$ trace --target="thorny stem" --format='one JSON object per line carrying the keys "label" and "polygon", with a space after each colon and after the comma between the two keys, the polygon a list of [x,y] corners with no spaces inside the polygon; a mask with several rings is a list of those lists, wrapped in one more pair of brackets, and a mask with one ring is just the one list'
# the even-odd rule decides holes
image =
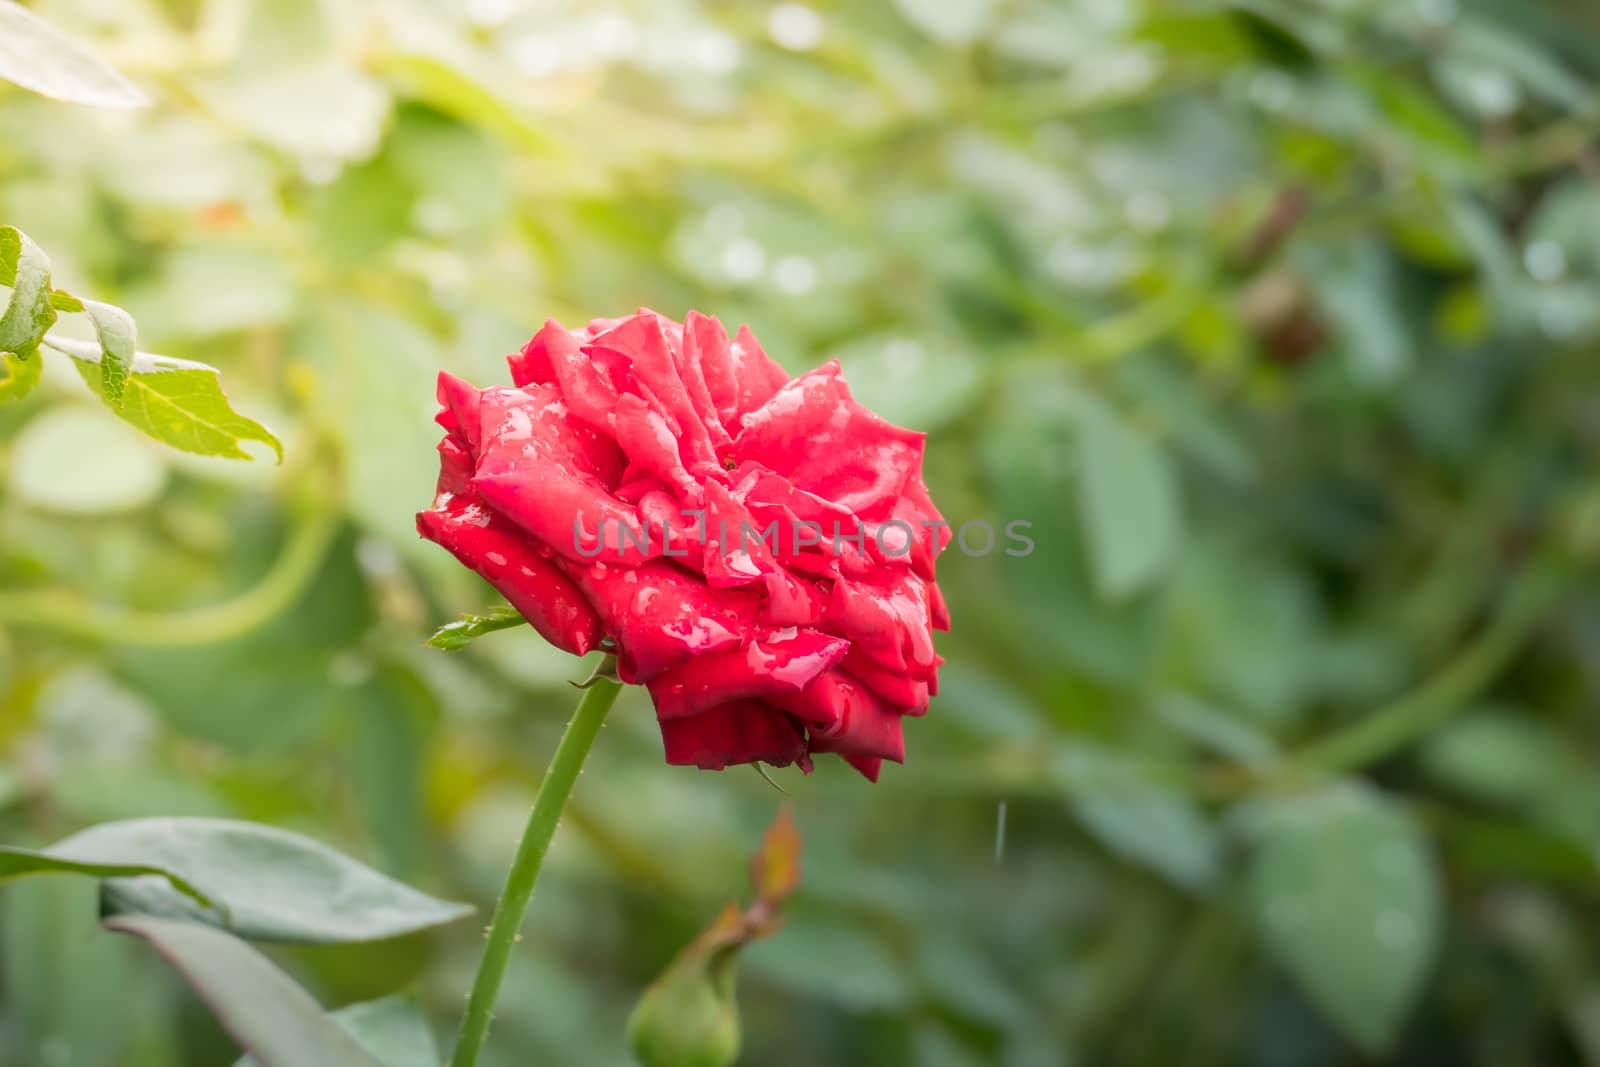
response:
{"label": "thorny stem", "polygon": [[556,749],[537,794],[528,821],[494,913],[485,949],[469,998],[466,1015],[450,1067],[475,1067],[492,1019],[493,1008],[546,853],[582,765],[605,718],[622,687],[614,677],[613,658],[608,656],[589,683]]}

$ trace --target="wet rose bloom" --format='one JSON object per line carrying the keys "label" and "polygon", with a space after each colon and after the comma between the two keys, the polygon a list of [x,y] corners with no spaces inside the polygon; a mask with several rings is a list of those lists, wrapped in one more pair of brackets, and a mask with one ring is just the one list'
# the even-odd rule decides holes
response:
{"label": "wet rose bloom", "polygon": [[731,340],[718,320],[690,312],[683,324],[642,311],[570,331],[552,320],[510,361],[513,386],[480,390],[445,373],[440,378],[441,469],[434,506],[418,516],[419,530],[492,583],[548,641],[576,655],[613,642],[622,680],[645,685],[653,698],[669,763],[716,769],[739,763],[811,766],[812,753],[837,753],[874,781],[884,760],[903,761],[902,718],[923,714],[937,685],[933,629],[949,629],[934,563],[950,536],[922,481],[923,435],[891,425],[855,402],[836,362],[790,379],[744,327]]}

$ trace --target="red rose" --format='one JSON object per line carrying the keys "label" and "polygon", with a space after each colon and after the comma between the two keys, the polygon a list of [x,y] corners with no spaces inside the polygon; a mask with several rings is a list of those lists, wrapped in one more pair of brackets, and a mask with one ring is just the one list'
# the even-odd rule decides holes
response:
{"label": "red rose", "polygon": [[547,640],[578,655],[612,638],[622,680],[646,685],[654,701],[669,763],[716,769],[746,761],[810,767],[810,753],[834,751],[875,781],[882,759],[903,760],[901,717],[923,714],[937,683],[932,629],[949,629],[934,562],[950,537],[920,478],[924,436],[889,424],[855,402],[835,362],[790,380],[744,327],[731,342],[719,321],[690,312],[683,325],[645,310],[571,332],[551,320],[510,362],[514,386],[479,390],[445,373],[440,376],[441,471],[434,507],[418,515],[419,530],[496,586]]}

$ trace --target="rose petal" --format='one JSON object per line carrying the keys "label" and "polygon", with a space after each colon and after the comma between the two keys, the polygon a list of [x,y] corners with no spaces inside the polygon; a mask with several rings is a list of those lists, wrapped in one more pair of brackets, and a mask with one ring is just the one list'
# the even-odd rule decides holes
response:
{"label": "rose petal", "polygon": [[630,469],[649,473],[686,495],[695,492],[697,483],[684,466],[673,431],[662,414],[652,408],[639,396],[623,395],[617,402],[613,415],[617,442],[630,462]]}
{"label": "rose petal", "polygon": [[767,355],[747,325],[741,325],[729,350],[739,388],[738,401],[734,412],[739,416],[758,409],[790,380],[787,372]]}
{"label": "rose petal", "polygon": [[513,384],[520,387],[532,384],[555,384],[557,380],[548,349],[550,337],[547,331],[563,329],[553,320],[548,320],[544,328],[534,335],[521,350],[507,357]]}
{"label": "rose petal", "polygon": [[482,394],[482,449],[472,486],[488,505],[553,550],[575,560],[637,563],[659,554],[660,545],[650,545],[635,508],[614,497],[607,487],[621,476],[616,451],[586,425],[573,421],[550,386],[531,385],[519,390],[491,389]]}
{"label": "rose petal", "polygon": [[687,314],[681,333],[678,351],[680,379],[712,446],[713,454],[719,462],[731,455],[731,438],[709,388],[703,352],[708,348],[727,347],[726,333],[716,320],[691,311]]}
{"label": "rose petal", "polygon": [[440,473],[436,483],[436,506],[448,503],[449,498],[461,494],[471,494],[471,481],[475,472],[475,461],[459,437],[452,433],[441,440],[437,447],[440,457]]}
{"label": "rose petal", "polygon": [[886,703],[868,687],[841,668],[818,676],[800,694],[780,694],[768,697],[769,702],[789,712],[807,724],[811,738],[810,751],[852,753],[879,757],[901,762],[904,754],[900,710]]}
{"label": "rose petal", "polygon": [[756,700],[740,700],[727,703],[693,716],[662,720],[660,724],[667,762],[673,765],[694,765],[703,769],[720,770],[734,764],[761,762],[783,767],[804,758],[806,750],[805,733],[792,718],[777,708]]}
{"label": "rose petal", "polygon": [[930,612],[933,628],[947,633],[950,629],[951,621],[946,601],[942,592],[937,585],[929,583],[928,590]]}
{"label": "rose petal", "polygon": [[634,568],[603,564],[582,566],[563,560],[562,569],[584,594],[602,620],[605,631],[615,637],[619,646],[619,673],[626,682],[646,682],[668,668],[693,658],[744,645],[755,628],[760,598],[754,591],[742,589],[712,589],[682,569],[659,559]]}
{"label": "rose petal", "polygon": [[842,712],[834,723],[828,724],[812,724],[808,726],[810,752],[835,752],[890,760],[899,763],[905,759],[901,715],[880,701],[870,691],[835,671],[829,678],[843,693]]}
{"label": "rose petal", "polygon": [[730,436],[737,437],[741,418],[767,402],[788,380],[787,374],[768,357],[747,327],[741,326],[736,340],[730,342],[722,325],[716,318],[698,318],[686,331],[686,345],[692,344],[704,375],[709,396],[718,414],[721,424]]}
{"label": "rose petal", "polygon": [[679,453],[681,466],[694,470],[703,477],[713,472],[721,473],[721,466],[701,413],[697,408],[681,375],[681,360],[674,351],[677,347],[666,328],[671,324],[653,312],[642,312],[623,321],[611,329],[595,337],[583,350],[590,353],[609,351],[628,359],[637,385],[650,407],[666,421],[676,439],[675,451]]}
{"label": "rose petal", "polygon": [[894,509],[893,518],[909,524],[916,534],[915,547],[910,561],[920,577],[932,583],[935,575],[935,562],[953,538],[953,532],[933,503],[920,474],[914,474],[905,484],[902,497]]}
{"label": "rose petal", "polygon": [[756,410],[745,416],[733,447],[740,461],[752,460],[785,475],[793,484],[849,510],[858,518],[877,521],[890,517],[909,478],[921,470],[924,435],[896,427],[859,405],[850,394],[836,361],[832,361],[789,382]]}
{"label": "rose petal", "polygon": [[935,560],[952,538],[921,479],[923,436],[886,422],[854,401],[836,363],[790,380],[744,326],[731,341],[718,320],[690,312],[682,325],[645,308],[569,331],[551,319],[509,362],[517,389],[479,390],[446,374],[439,379],[441,442],[435,508],[419,517],[419,528],[497,585],[557,645],[577,652],[614,638],[621,678],[649,686],[671,762],[719,768],[740,761],[797,762],[809,773],[811,752],[837,752],[874,782],[884,759],[903,759],[902,715],[921,715],[938,685],[932,631],[949,628],[949,610],[935,582]]}
{"label": "rose petal", "polygon": [[825,615],[828,599],[815,582],[792,574],[781,568],[775,572],[764,575],[762,580],[767,595],[761,606],[761,621],[776,626],[796,626],[815,627],[820,625]]}
{"label": "rose petal", "polygon": [[850,754],[842,754],[842,758],[871,782],[876,783],[879,779],[881,767],[883,760],[879,758],[862,756]]}
{"label": "rose petal", "polygon": [[609,415],[617,399],[615,388],[582,350],[579,338],[551,319],[518,355],[512,358],[513,381],[519,386],[553,383],[575,417],[598,429],[609,427]]}
{"label": "rose petal", "polygon": [[870,580],[841,580],[834,583],[826,617],[831,629],[847,637],[864,653],[886,668],[923,675],[935,665],[935,655],[931,633],[931,613],[927,600],[926,585],[913,575],[902,571],[887,575],[878,575]]}
{"label": "rose petal", "polygon": [[576,655],[583,655],[597,646],[601,637],[600,620],[580,590],[548,561],[529,548],[524,538],[500,526],[483,508],[470,504],[420,512],[417,518],[419,533],[453,553],[459,560],[491,583],[543,637],[555,646]]}
{"label": "rose petal", "polygon": [[930,704],[931,684],[936,676],[931,670],[925,678],[914,677],[904,671],[886,669],[854,646],[841,667],[858,681],[871,690],[883,701],[906,715],[919,716],[925,713]]}
{"label": "rose petal", "polygon": [[442,408],[434,420],[460,442],[468,453],[475,457],[480,449],[480,414],[481,392],[463,380],[442,371],[437,378],[436,395]]}
{"label": "rose petal", "polygon": [[697,487],[688,500],[700,521],[699,537],[702,549],[700,569],[712,586],[750,585],[782,570],[771,548],[773,538],[781,538],[781,530],[772,530],[772,538],[747,508],[719,482],[711,481]]}
{"label": "rose petal", "polygon": [[800,692],[812,681],[841,662],[849,649],[848,641],[813,631],[785,630],[753,641],[744,647],[695,657],[652,678],[648,684],[659,718],[666,719],[694,715],[731,700]]}

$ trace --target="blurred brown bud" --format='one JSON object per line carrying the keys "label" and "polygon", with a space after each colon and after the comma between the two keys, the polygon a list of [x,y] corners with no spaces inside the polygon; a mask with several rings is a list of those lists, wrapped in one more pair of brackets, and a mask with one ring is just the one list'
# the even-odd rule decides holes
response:
{"label": "blurred brown bud", "polygon": [[1314,310],[1302,282],[1292,274],[1282,271],[1274,271],[1261,275],[1245,289],[1241,302],[1242,317],[1259,340],[1268,359],[1279,366],[1293,367],[1305,362],[1322,346],[1327,334],[1326,327]]}

